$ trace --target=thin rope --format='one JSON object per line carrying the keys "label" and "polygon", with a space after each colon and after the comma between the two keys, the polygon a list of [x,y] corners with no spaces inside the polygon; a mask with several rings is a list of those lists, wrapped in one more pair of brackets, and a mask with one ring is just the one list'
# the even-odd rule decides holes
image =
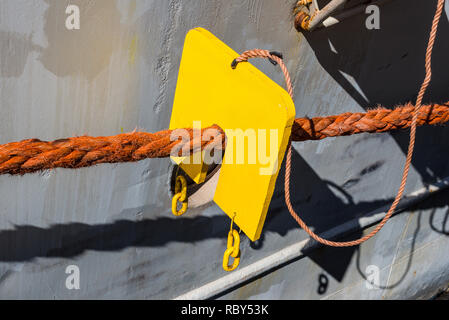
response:
{"label": "thin rope", "polygon": [[[439,0],[433,21],[426,53],[425,62],[426,75],[418,95],[417,101],[413,112],[411,125],[409,146],[400,185],[395,199],[387,213],[380,223],[367,235],[357,240],[341,242],[330,241],[319,236],[311,230],[297,214],[292,206],[290,198],[291,152],[292,154],[291,137],[289,141],[286,161],[285,180],[284,184],[285,190],[285,202],[290,213],[300,226],[316,241],[325,245],[336,247],[346,247],[359,245],[372,237],[380,231],[395,211],[403,195],[405,188],[412,159],[414,149],[418,116],[422,103],[424,95],[431,80],[431,56],[436,37],[439,21],[441,17],[444,6],[444,0]],[[269,51],[257,49],[244,52],[240,57],[236,59],[239,62],[247,61],[250,58],[256,58],[258,57],[269,58],[276,61],[284,74],[287,90],[293,101],[293,92],[290,77],[288,71],[283,62],[278,56],[271,55]]]}

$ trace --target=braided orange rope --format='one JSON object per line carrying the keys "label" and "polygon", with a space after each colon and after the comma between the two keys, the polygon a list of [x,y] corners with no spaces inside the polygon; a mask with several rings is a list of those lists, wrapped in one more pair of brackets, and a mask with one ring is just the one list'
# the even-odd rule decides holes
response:
{"label": "braided orange rope", "polygon": [[[180,148],[189,143],[190,154],[208,147],[224,148],[225,140],[223,139],[224,133],[220,127],[215,125],[209,128],[202,129],[200,141],[194,137],[194,129],[185,129],[191,138],[187,143],[179,139],[172,141],[170,137],[173,130],[166,130],[155,133],[135,132],[103,137],[95,137],[83,136],[57,140],[49,142],[36,139],[31,139],[0,145],[0,174],[22,174],[59,167],[68,168],[78,168],[96,165],[102,163],[131,162],[149,158],[156,158],[169,157],[174,149],[180,156],[184,150]],[[216,134],[206,141],[202,139],[204,131],[212,128]]]}
{"label": "braided orange rope", "polygon": [[[357,240],[342,242],[329,241],[319,236],[312,231],[297,214],[292,206],[290,198],[291,151],[291,138],[289,142],[286,161],[285,180],[284,184],[285,190],[285,202],[290,213],[297,222],[312,238],[321,243],[329,246],[340,247],[356,246],[366,241],[378,233],[393,214],[402,197],[407,180],[414,149],[415,140],[418,117],[424,95],[431,79],[431,57],[437,30],[444,6],[444,0],[438,0],[438,3],[431,30],[425,60],[426,75],[418,95],[416,106],[412,112],[412,116],[409,146],[403,172],[403,174],[398,192],[390,208],[385,216],[375,229],[365,236]],[[269,58],[276,61],[284,74],[288,92],[293,99],[292,87],[289,74],[281,58],[271,54],[269,51],[256,49],[244,52],[240,57],[236,59],[238,62],[246,61],[250,58],[256,58],[258,57]]]}
{"label": "braided orange rope", "polygon": [[[343,136],[361,133],[378,133],[411,127],[413,118],[414,105],[409,104],[392,109],[379,108],[367,111],[366,113],[344,113],[339,115],[322,117],[308,118],[296,118],[292,127],[291,137],[292,141],[320,140],[329,137]],[[416,112],[418,118],[416,124],[419,126],[427,124],[435,125],[444,123],[449,121],[449,102],[441,105],[435,104],[421,106]]]}

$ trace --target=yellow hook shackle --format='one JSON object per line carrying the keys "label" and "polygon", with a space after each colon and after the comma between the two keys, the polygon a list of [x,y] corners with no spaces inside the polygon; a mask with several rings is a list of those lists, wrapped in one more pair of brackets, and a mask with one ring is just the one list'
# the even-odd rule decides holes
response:
{"label": "yellow hook shackle", "polygon": [[[172,213],[176,216],[180,216],[184,214],[187,210],[188,209],[187,188],[187,182],[184,176],[180,175],[176,177],[175,186],[175,195],[173,196],[172,203]],[[178,212],[178,201],[182,203],[182,207]]]}
{"label": "yellow hook shackle", "polygon": [[[227,248],[224,254],[223,258],[223,262],[222,266],[225,271],[231,271],[235,270],[238,266],[240,261],[240,237],[237,231],[233,229],[233,222],[235,215],[232,220],[230,230],[228,234],[227,244]],[[229,265],[230,256],[234,258],[232,265]]]}

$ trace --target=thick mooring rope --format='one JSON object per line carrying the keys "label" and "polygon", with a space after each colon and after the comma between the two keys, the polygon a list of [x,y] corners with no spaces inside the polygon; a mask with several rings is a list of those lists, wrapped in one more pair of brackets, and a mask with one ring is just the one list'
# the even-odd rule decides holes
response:
{"label": "thick mooring rope", "polygon": [[[412,111],[412,116],[410,128],[410,141],[400,186],[396,196],[390,208],[385,216],[379,224],[367,235],[357,240],[352,241],[338,242],[327,240],[319,236],[311,230],[297,214],[292,206],[290,196],[291,152],[292,154],[291,139],[289,141],[286,161],[285,180],[284,184],[285,190],[285,202],[290,213],[300,226],[316,241],[325,245],[336,247],[346,247],[358,245],[366,241],[378,233],[393,214],[403,195],[408,176],[409,171],[414,149],[416,130],[417,125],[422,102],[424,95],[431,80],[431,57],[440,18],[441,18],[445,0],[439,0],[433,21],[426,53],[425,62],[426,75],[418,95],[417,102]],[[292,87],[289,74],[281,58],[278,57],[265,50],[250,50],[243,53],[236,61],[247,61],[248,58],[258,58],[256,57],[268,58],[276,61],[284,74],[288,92],[293,99]]]}
{"label": "thick mooring rope", "polygon": [[[170,136],[173,130],[164,130],[156,133],[136,132],[126,133],[113,136],[97,137],[84,136],[67,138],[48,142],[35,139],[31,139],[0,145],[0,174],[22,174],[59,167],[66,168],[80,168],[103,163],[112,163],[137,161],[147,158],[169,158],[172,148],[176,147],[183,151],[185,142],[181,140],[171,141]],[[343,136],[364,133],[378,133],[411,127],[413,115],[414,106],[409,104],[392,109],[379,108],[363,113],[345,113],[333,116],[309,118],[297,118],[292,124],[291,141],[319,140],[329,137]],[[434,104],[422,106],[418,112],[417,125],[436,124],[441,124],[449,121],[449,102],[443,105]],[[208,141],[191,141],[189,146],[190,154],[208,147],[224,148],[225,135],[222,129],[216,125],[211,127],[217,129],[219,134]],[[192,137],[193,129],[186,129]],[[204,128],[203,132],[210,128]]]}
{"label": "thick mooring rope", "polygon": [[[294,122],[292,128],[291,137],[292,141],[320,140],[325,138],[350,135],[362,133],[378,133],[408,128],[412,125],[414,106],[409,104],[392,109],[387,109],[380,107],[376,109],[370,110],[365,113],[344,113],[339,115],[322,117],[306,118],[297,118]],[[441,124],[449,121],[449,102],[440,105],[438,104],[425,105],[416,111],[417,115],[416,125],[420,126],[430,124],[432,125]]]}
{"label": "thick mooring rope", "polygon": [[[209,140],[195,139],[192,129],[185,129],[190,137],[189,143],[181,138],[171,141],[170,137],[173,130],[166,130],[155,133],[137,132],[126,133],[113,136],[97,137],[82,136],[56,140],[49,142],[36,139],[31,139],[0,145],[0,174],[22,174],[59,167],[68,168],[78,168],[96,165],[102,163],[132,162],[148,158],[162,158],[170,156],[175,147],[179,150],[178,155],[185,151],[184,144],[189,144],[190,154],[206,148],[224,148],[225,139],[216,139],[224,137],[224,133],[220,127],[215,125],[209,128],[215,129],[216,135]],[[197,136],[203,137],[203,131],[210,129],[206,128]]]}

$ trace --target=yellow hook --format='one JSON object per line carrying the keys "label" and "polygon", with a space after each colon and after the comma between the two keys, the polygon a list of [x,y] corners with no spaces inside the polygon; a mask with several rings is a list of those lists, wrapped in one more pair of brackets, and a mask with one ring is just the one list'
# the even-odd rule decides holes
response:
{"label": "yellow hook", "polygon": [[[231,271],[235,270],[238,266],[240,261],[240,248],[239,250],[240,242],[240,238],[239,233],[235,230],[233,230],[233,222],[235,215],[235,213],[231,223],[230,230],[228,234],[227,244],[227,248],[224,254],[223,259],[223,269],[226,271]],[[230,257],[234,258],[232,265],[229,265],[229,261]]]}
{"label": "yellow hook", "polygon": [[[172,203],[172,213],[176,216],[180,216],[184,214],[187,210],[188,209],[187,188],[187,182],[184,176],[180,175],[176,177],[175,186],[175,195],[173,196]],[[177,206],[178,208],[178,201],[182,203],[182,207],[178,212]]]}

